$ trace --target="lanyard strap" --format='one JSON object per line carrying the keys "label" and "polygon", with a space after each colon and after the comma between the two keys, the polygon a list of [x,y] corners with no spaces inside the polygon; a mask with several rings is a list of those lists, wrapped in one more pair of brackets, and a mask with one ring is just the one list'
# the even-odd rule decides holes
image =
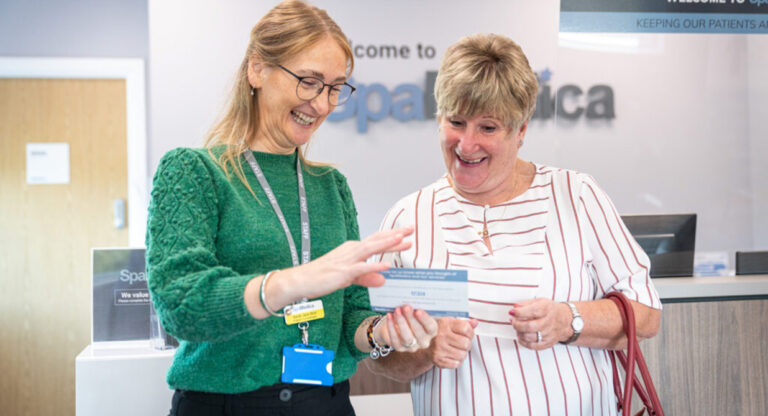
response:
{"label": "lanyard strap", "polygon": [[[289,228],[272,189],[268,183],[264,174],[250,149],[246,149],[244,153],[247,160],[262,188],[271,204],[276,215],[283,228],[290,248],[292,261],[294,267],[300,265],[295,243]],[[307,264],[310,260],[310,232],[308,211],[308,207],[300,159],[297,157],[296,167],[301,221],[301,264]],[[298,324],[301,333],[303,344],[308,345],[308,331],[309,323],[305,321]],[[308,298],[303,298],[300,303],[306,302]]]}
{"label": "lanyard strap", "polygon": [[[250,150],[246,150],[244,153],[247,160],[272,206],[275,213],[283,228],[290,248],[293,266],[297,266],[300,264],[295,243],[287,223],[274,194],[253,154]],[[301,220],[301,264],[305,264],[309,262],[311,245],[310,240],[310,234],[308,210],[305,187],[304,185],[300,159],[298,156],[296,165],[298,185],[299,200]]]}

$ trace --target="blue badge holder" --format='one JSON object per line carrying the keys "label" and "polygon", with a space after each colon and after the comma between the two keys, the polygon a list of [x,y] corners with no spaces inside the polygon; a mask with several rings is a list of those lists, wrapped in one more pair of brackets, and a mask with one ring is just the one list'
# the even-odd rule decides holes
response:
{"label": "blue badge holder", "polygon": [[287,346],[283,347],[283,359],[281,380],[284,383],[333,386],[332,364],[334,357],[334,351],[324,349],[321,345],[299,343],[292,346]]}

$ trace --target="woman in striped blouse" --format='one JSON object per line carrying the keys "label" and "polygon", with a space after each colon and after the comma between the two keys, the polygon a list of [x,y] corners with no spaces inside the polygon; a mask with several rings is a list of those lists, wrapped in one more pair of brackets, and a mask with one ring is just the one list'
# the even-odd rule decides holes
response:
{"label": "woman in striped blouse", "polygon": [[369,364],[372,370],[400,380],[410,380],[415,415],[616,415],[611,366],[606,350],[626,347],[619,310],[603,294],[619,289],[633,301],[639,338],[654,337],[660,325],[661,303],[649,275],[650,261],[629,233],[609,198],[589,175],[530,162],[517,157],[536,103],[537,79],[519,45],[500,35],[475,35],[463,39],[446,50],[435,85],[441,145],[447,174],[432,184],[400,200],[384,217],[383,230],[415,225],[414,244],[409,250],[383,257],[398,267],[469,269],[469,320],[442,318],[439,323],[439,331],[430,348],[414,353],[396,353]]}

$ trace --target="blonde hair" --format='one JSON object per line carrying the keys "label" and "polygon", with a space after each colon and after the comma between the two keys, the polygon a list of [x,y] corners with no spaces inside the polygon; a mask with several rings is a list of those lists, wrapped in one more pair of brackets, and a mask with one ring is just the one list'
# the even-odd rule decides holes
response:
{"label": "blonde hair", "polygon": [[462,38],[446,50],[436,80],[434,94],[437,101],[437,117],[460,115],[470,117],[485,114],[497,117],[513,131],[517,131],[534,113],[538,91],[538,82],[520,46],[505,36],[494,34],[477,34]]}
{"label": "blonde hair", "polygon": [[[340,28],[328,15],[326,11],[297,0],[286,0],[277,5],[258,21],[251,31],[249,44],[236,76],[235,84],[229,98],[229,103],[223,115],[214,125],[208,133],[205,143],[210,155],[215,159],[229,177],[231,169],[253,194],[242,169],[242,154],[253,145],[249,141],[260,128],[258,105],[259,90],[253,90],[248,78],[249,59],[254,58],[264,64],[275,66],[298,55],[318,42],[328,37],[336,41],[347,57],[347,76],[352,72],[354,61],[353,54],[346,37]],[[300,147],[299,156],[307,166],[324,166],[324,164],[306,161],[303,151]],[[213,154],[212,147],[224,145],[226,147],[218,158]],[[280,135],[282,140],[288,140],[283,133],[266,126],[274,134]]]}

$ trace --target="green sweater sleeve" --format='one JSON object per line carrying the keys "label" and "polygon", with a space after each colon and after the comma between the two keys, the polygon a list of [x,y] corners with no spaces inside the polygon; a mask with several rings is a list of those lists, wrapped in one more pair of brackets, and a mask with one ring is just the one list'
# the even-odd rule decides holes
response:
{"label": "green sweater sleeve", "polygon": [[258,321],[249,315],[243,299],[244,287],[254,275],[240,275],[230,268],[220,265],[217,259],[215,246],[219,217],[219,208],[210,165],[206,165],[202,159],[205,155],[189,149],[175,149],[164,156],[155,175],[148,218],[147,237],[147,264],[149,289],[164,328],[171,334],[180,339],[199,342],[206,341],[214,342],[224,340],[254,326]]}
{"label": "green sweater sleeve", "polygon": [[[371,312],[368,290],[361,286],[357,285],[353,285],[345,290],[342,335],[349,351],[358,361],[366,357],[367,353],[359,351],[355,345],[355,333],[361,322],[366,318],[377,313]],[[344,208],[345,222],[347,225],[347,240],[360,240],[357,218],[357,213],[351,193],[345,178],[341,174],[337,174],[337,184],[341,197],[344,202]]]}

